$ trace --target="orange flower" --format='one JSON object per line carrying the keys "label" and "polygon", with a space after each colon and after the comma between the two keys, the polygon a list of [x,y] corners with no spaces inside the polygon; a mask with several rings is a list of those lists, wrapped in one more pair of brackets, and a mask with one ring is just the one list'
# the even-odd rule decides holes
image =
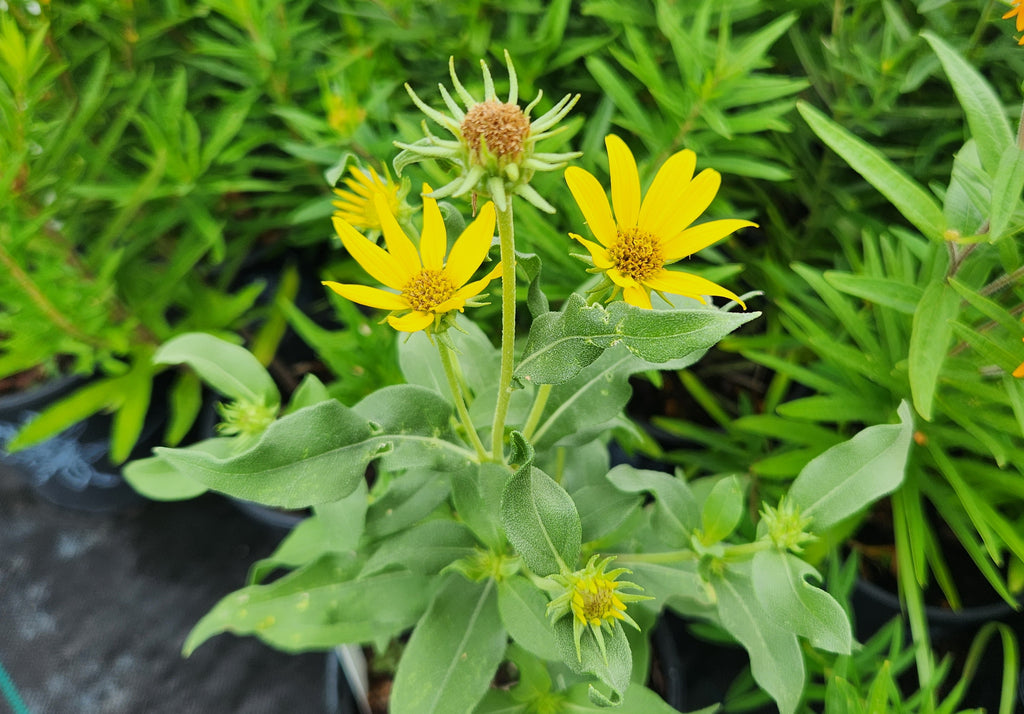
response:
{"label": "orange flower", "polygon": [[[1013,7],[1001,17],[1004,19],[1015,18],[1016,32],[1024,32],[1024,0],[1013,0]],[[1017,44],[1024,45],[1024,34]]]}

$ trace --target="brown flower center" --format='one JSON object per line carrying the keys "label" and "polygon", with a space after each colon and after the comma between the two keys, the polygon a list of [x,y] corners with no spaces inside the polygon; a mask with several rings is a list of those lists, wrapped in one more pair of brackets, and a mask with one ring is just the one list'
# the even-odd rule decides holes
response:
{"label": "brown flower center", "polygon": [[466,114],[460,126],[463,138],[475,152],[479,152],[482,139],[491,153],[499,157],[515,158],[524,149],[524,141],[530,131],[530,122],[517,105],[490,100],[482,103],[475,104]]}
{"label": "brown flower center", "polygon": [[451,297],[455,290],[455,285],[443,272],[438,270],[423,269],[403,287],[402,294],[414,310],[427,312],[432,310],[438,305]]}
{"label": "brown flower center", "polygon": [[617,240],[608,250],[609,255],[615,266],[622,274],[632,278],[638,282],[642,282],[656,273],[664,264],[663,252],[657,238],[652,234],[633,228],[626,232],[617,231]]}

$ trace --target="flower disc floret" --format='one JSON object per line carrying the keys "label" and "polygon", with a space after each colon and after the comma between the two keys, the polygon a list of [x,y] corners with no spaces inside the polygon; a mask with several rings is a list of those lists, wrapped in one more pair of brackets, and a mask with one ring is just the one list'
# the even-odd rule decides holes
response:
{"label": "flower disc floret", "polygon": [[551,592],[558,593],[547,605],[547,614],[553,623],[571,613],[577,657],[582,661],[581,641],[584,632],[589,629],[605,659],[607,658],[602,630],[613,631],[618,621],[625,622],[639,630],[639,626],[626,612],[626,603],[651,599],[650,597],[634,593],[624,593],[623,589],[643,590],[637,585],[627,581],[617,581],[618,576],[631,572],[623,567],[608,572],[604,571],[615,556],[610,556],[599,562],[596,555],[591,557],[586,567],[570,574],[558,574],[549,576]]}
{"label": "flower disc floret", "polygon": [[714,220],[691,225],[710,205],[720,186],[721,178],[717,171],[705,169],[695,177],[696,155],[686,149],[671,156],[659,170],[642,202],[638,170],[633,154],[619,137],[610,134],[606,139],[611,181],[611,205],[598,179],[578,166],[565,170],[565,180],[597,242],[569,233],[587,249],[595,272],[604,273],[606,280],[597,288],[598,292],[610,291],[610,300],[621,294],[626,303],[651,309],[651,292],[683,295],[705,302],[704,295],[726,297],[743,304],[739,297],[725,288],[701,277],[666,267],[709,246],[741,228],[757,224],[739,219]]}
{"label": "flower disc floret", "polygon": [[567,94],[542,116],[531,120],[531,111],[542,99],[541,93],[523,109],[518,104],[518,82],[510,56],[506,50],[505,58],[509,74],[509,93],[506,101],[498,99],[488,65],[481,61],[484,84],[484,100],[479,102],[461,83],[455,71],[454,58],[449,61],[450,74],[455,93],[462,102],[462,107],[442,84],[439,91],[449,113],[445,114],[427,105],[407,83],[406,88],[414,103],[427,116],[452,134],[453,139],[443,139],[431,133],[424,122],[425,137],[411,144],[395,142],[403,150],[393,163],[399,172],[409,164],[429,159],[446,161],[455,167],[458,174],[452,181],[433,192],[432,198],[471,196],[491,197],[499,210],[506,211],[511,195],[519,195],[542,210],[554,214],[555,208],[529,185],[535,172],[558,170],[569,160],[581,156],[579,152],[549,153],[536,151],[536,143],[565,129],[558,125],[580,97]]}
{"label": "flower disc floret", "polygon": [[[358,233],[353,226],[340,216],[334,216],[335,228],[346,249],[371,276],[395,292],[367,286],[324,281],[325,285],[341,296],[360,304],[392,311],[386,320],[396,330],[407,332],[426,330],[433,333],[444,331],[450,324],[455,311],[463,311],[466,305],[477,305],[474,300],[501,271],[500,263],[479,280],[469,281],[485,259],[493,238],[496,216],[493,204],[487,203],[481,208],[477,217],[455,242],[446,260],[447,237],[444,222],[436,202],[425,195],[423,201],[423,226],[418,249],[399,225],[383,197],[377,194],[374,198],[376,211],[381,218],[386,250]],[[424,183],[423,192],[428,194],[432,189]]]}

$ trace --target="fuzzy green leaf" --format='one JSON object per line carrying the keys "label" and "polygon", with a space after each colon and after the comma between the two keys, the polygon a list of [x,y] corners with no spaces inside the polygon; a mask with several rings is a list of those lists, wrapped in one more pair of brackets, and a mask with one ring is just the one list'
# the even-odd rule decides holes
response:
{"label": "fuzzy green leaf", "polygon": [[212,388],[231,399],[262,403],[268,406],[280,404],[280,395],[274,381],[266,370],[248,350],[205,333],[186,333],[171,339],[159,348],[153,358],[154,364],[187,364]]}
{"label": "fuzzy green leaf", "polygon": [[409,571],[428,575],[437,573],[454,561],[473,555],[476,542],[471,531],[464,525],[454,521],[438,519],[420,523],[384,541],[371,556],[361,572],[361,577],[398,566]]}
{"label": "fuzzy green leaf", "polygon": [[735,475],[720,479],[714,486],[703,503],[701,519],[701,540],[705,546],[717,543],[727,537],[734,531],[743,515],[744,503],[744,491]]}
{"label": "fuzzy green leaf", "polygon": [[820,581],[820,576],[814,568],[796,556],[776,549],[758,552],[752,560],[752,583],[763,607],[775,623],[805,638],[815,647],[840,654],[850,654],[852,644],[852,634],[849,619],[840,604],[826,591],[812,585],[807,580],[809,575]]}
{"label": "fuzzy green leaf", "polygon": [[580,654],[577,656],[572,615],[560,619],[554,625],[555,638],[563,661],[570,669],[578,674],[589,674],[597,677],[604,686],[600,689],[593,684],[588,687],[588,697],[592,703],[607,707],[619,705],[629,684],[632,667],[632,652],[622,625],[616,619],[610,631],[601,628],[606,659],[589,627],[583,631],[580,641]]}
{"label": "fuzzy green leaf", "polygon": [[494,580],[474,584],[455,574],[449,576],[434,598],[428,610],[419,622],[403,652],[394,680],[389,709],[393,714],[442,714],[471,711],[487,692],[506,647],[507,637],[500,619]]}
{"label": "fuzzy green leaf", "polygon": [[658,471],[636,469],[631,466],[623,464],[615,467],[608,473],[607,478],[616,488],[627,493],[649,493],[654,496],[656,507],[655,516],[656,530],[659,537],[668,544],[675,547],[683,547],[688,545],[691,533],[698,526],[698,510],[696,501],[688,483],[684,480]]}
{"label": "fuzzy green leaf", "polygon": [[513,640],[528,651],[546,660],[558,660],[560,654],[555,642],[553,630],[546,614],[547,596],[525,577],[517,575],[498,582],[498,602],[500,614],[505,627]]}
{"label": "fuzzy green leaf", "polygon": [[811,526],[815,531],[820,532],[865,508],[876,500],[898,488],[903,480],[913,429],[913,419],[909,406],[904,401],[899,408],[900,424],[886,424],[867,427],[849,440],[832,447],[812,460],[803,469],[791,485],[789,495],[795,505],[799,506],[803,515],[812,517]]}
{"label": "fuzzy green leaf", "polygon": [[515,373],[516,379],[539,384],[559,384],[572,378],[609,348],[621,343],[634,355],[646,361],[660,364],[706,350],[739,326],[757,317],[761,313],[733,313],[712,309],[688,309],[646,310],[621,301],[612,303],[608,308],[598,305],[588,306],[582,296],[575,293],[570,296],[561,312],[545,313],[534,321],[521,359]]}
{"label": "fuzzy green leaf", "polygon": [[781,714],[794,714],[805,684],[804,660],[796,634],[776,624],[761,605],[748,573],[738,566],[730,566],[722,576],[714,578],[713,585],[718,598],[718,615],[722,626],[745,647],[750,657],[751,670],[756,681],[776,702]]}
{"label": "fuzzy green leaf", "polygon": [[573,500],[563,488],[542,471],[533,466],[533,451],[518,432],[513,432],[514,458],[521,457],[521,465],[505,486],[501,509],[502,519],[508,539],[529,569],[539,576],[575,570],[581,549],[581,522]]}
{"label": "fuzzy green leaf", "polygon": [[432,590],[430,578],[403,571],[382,573],[368,578],[355,579],[359,564],[349,556],[329,555],[268,585],[251,585],[226,596],[198,622],[186,639],[182,650],[186,657],[206,640],[222,632],[256,636],[276,648],[291,652],[330,648],[340,643],[364,642],[396,635],[416,622],[428,603]]}

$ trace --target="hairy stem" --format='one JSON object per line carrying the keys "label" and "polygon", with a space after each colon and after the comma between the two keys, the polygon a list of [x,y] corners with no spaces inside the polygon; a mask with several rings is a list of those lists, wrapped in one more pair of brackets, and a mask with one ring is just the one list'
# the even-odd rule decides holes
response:
{"label": "hairy stem", "polygon": [[523,437],[528,440],[531,439],[542,415],[552,389],[552,385],[548,384],[544,384],[539,387],[529,414],[522,430]]}
{"label": "hairy stem", "polygon": [[437,341],[437,345],[442,364],[452,393],[458,415],[470,441],[476,452],[478,459],[482,461],[487,458],[487,452],[479,437],[470,418],[466,405],[462,388],[456,374],[452,353],[449,347]]}
{"label": "hairy stem", "polygon": [[514,348],[516,316],[516,297],[513,210],[510,201],[506,209],[497,211],[497,220],[502,269],[502,317],[501,362],[498,391],[492,430],[492,458],[499,463],[504,461],[503,447],[505,422],[511,396],[511,383],[514,364]]}

